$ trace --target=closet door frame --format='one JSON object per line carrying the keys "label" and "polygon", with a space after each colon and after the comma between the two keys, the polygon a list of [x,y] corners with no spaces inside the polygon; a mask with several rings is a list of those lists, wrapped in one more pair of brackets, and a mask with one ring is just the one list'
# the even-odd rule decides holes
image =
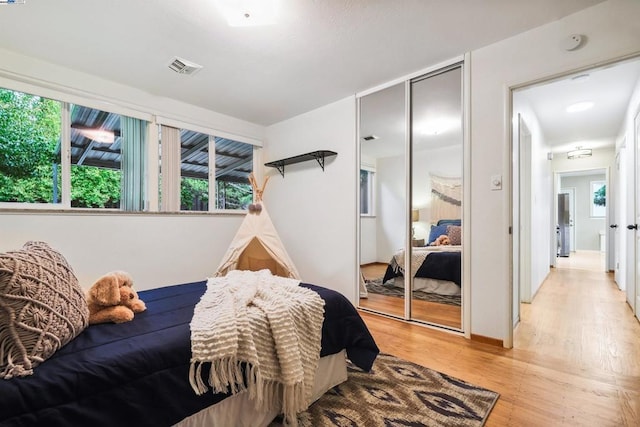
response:
{"label": "closet door frame", "polygon": [[[462,69],[462,95],[463,159],[462,180],[463,184],[462,233],[462,308],[461,331],[455,331],[448,328],[417,321],[411,319],[411,294],[414,280],[406,280],[405,287],[405,303],[404,316],[402,320],[432,328],[462,335],[467,339],[471,338],[471,238],[471,194],[470,175],[471,169],[470,110],[470,53],[463,55],[360,92],[356,93],[356,173],[356,186],[359,182],[361,158],[360,151],[360,99],[368,95],[401,83],[405,84],[405,152],[406,174],[405,178],[407,199],[405,229],[405,253],[411,253],[411,195],[412,180],[411,157],[411,141],[410,86],[413,79],[459,65]],[[356,276],[353,284],[359,289],[360,279],[360,200],[357,196],[356,207],[356,266]],[[410,271],[410,257],[405,257],[405,271]]]}

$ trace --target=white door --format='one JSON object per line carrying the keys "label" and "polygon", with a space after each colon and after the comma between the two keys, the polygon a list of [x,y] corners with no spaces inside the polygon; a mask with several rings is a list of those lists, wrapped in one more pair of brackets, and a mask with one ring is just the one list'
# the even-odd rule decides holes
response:
{"label": "white door", "polygon": [[614,214],[610,226],[614,236],[614,279],[620,289],[626,292],[625,279],[625,262],[621,258],[622,249],[621,245],[622,239],[621,239],[624,228],[622,213],[622,202],[626,189],[625,181],[626,177],[624,166],[625,143],[623,142],[619,151],[616,156],[614,175],[614,188],[616,189],[614,197]]}
{"label": "white door", "polygon": [[634,218],[635,222],[632,226],[636,229],[632,230],[635,238],[635,250],[632,258],[635,268],[635,294],[636,298],[635,307],[635,314],[638,319],[640,319],[640,234],[638,231],[638,224],[640,224],[640,197],[637,192],[640,191],[640,131],[640,112],[635,118],[635,128],[634,143],[635,161],[634,165],[635,181],[635,189],[634,193],[635,197],[635,214]]}
{"label": "white door", "polygon": [[575,188],[571,187],[572,188],[565,188],[561,189],[559,194],[568,194],[569,212],[569,243],[570,241],[569,250],[571,252],[575,252],[575,227],[574,220],[576,216],[575,211]]}

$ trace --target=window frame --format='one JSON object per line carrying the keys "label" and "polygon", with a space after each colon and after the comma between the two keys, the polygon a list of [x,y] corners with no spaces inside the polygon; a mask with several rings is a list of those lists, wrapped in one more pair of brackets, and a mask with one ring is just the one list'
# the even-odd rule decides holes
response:
{"label": "window frame", "polygon": [[[607,203],[606,190],[606,180],[595,180],[590,182],[589,186],[590,190],[590,201],[589,199],[590,207],[590,217],[595,218],[605,218],[606,216]],[[595,204],[595,194],[601,187],[605,187],[605,205],[599,206]],[[602,212],[596,212],[600,210]]]}
{"label": "window frame", "polygon": [[[367,172],[367,182],[368,186],[366,195],[368,207],[369,207],[368,212],[364,213],[362,211],[364,205],[361,200],[360,207],[360,217],[376,217],[376,193],[375,189],[376,181],[376,172],[375,168],[363,165],[361,165],[360,170],[361,175],[363,171]],[[359,192],[362,194],[362,191]]]}
{"label": "window frame", "polygon": [[[168,116],[161,116],[135,108],[131,108],[127,102],[111,99],[77,89],[68,88],[26,77],[18,76],[7,77],[0,71],[0,86],[4,89],[41,97],[61,103],[61,140],[60,203],[0,202],[0,211],[69,211],[87,213],[106,214],[171,213],[160,210],[159,201],[159,154],[158,125],[165,124],[203,131],[209,134],[252,145],[252,168],[254,172],[260,168],[262,140],[244,136],[194,123],[188,123]],[[141,186],[145,197],[142,210],[134,211],[126,211],[121,208],[88,208],[71,206],[71,126],[70,107],[71,103],[111,113],[123,115],[147,121],[147,155],[145,160],[147,164],[147,171]],[[245,214],[247,210],[227,209],[212,209],[210,205],[208,211],[178,211],[182,214],[225,213],[223,214],[236,213]],[[215,200],[215,186],[209,185],[210,200]],[[215,165],[215,150],[210,150],[210,165]],[[215,175],[215,169],[210,166],[209,179]]]}

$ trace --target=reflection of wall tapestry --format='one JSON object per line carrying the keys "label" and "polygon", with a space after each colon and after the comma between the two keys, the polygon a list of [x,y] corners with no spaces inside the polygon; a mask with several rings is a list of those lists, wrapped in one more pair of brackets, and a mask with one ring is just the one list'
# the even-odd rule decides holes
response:
{"label": "reflection of wall tapestry", "polygon": [[461,219],[461,214],[462,183],[461,178],[456,177],[454,178],[443,177],[431,174],[431,221],[434,222],[441,219]]}

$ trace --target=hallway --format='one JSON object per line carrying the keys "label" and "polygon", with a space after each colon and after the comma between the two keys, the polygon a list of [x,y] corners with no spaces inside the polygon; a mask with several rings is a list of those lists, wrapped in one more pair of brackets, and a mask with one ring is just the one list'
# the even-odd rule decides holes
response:
{"label": "hallway", "polygon": [[620,291],[614,281],[612,274],[583,268],[554,268],[531,304],[521,304],[521,320],[514,333],[514,348],[552,359],[557,359],[557,363],[571,368],[585,370],[585,375],[591,372],[596,376],[609,375],[635,376],[640,386],[640,325],[626,302],[624,292]]}

